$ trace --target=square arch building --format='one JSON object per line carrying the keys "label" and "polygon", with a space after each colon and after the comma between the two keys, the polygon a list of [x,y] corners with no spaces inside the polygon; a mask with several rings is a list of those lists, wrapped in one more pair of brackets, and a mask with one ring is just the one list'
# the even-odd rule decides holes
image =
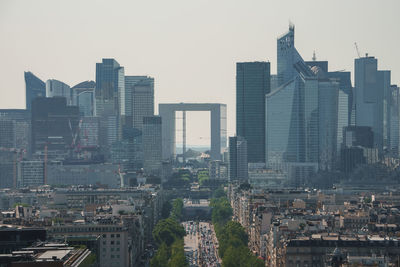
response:
{"label": "square arch building", "polygon": [[[184,120],[183,124],[186,124],[185,119],[186,121],[185,111],[210,111],[211,133],[211,160],[220,160],[222,149],[226,148],[227,144],[226,117],[226,104],[214,103],[177,103],[175,104],[159,104],[159,114],[162,119],[162,141],[163,159],[166,160],[174,159],[176,155],[176,139],[175,137],[176,131],[175,127],[176,111],[184,111],[183,121]],[[184,127],[183,142],[186,143],[185,125]]]}

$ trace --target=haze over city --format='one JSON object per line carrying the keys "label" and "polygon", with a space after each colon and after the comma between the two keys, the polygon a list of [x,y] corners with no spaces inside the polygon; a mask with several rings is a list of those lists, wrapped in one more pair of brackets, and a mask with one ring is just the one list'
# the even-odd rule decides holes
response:
{"label": "haze over city", "polygon": [[0,194],[0,267],[274,267],[400,267],[400,55],[400,0],[345,0],[281,0],[220,0],[123,1],[83,0],[0,0]]}
{"label": "haze over city", "polygon": [[[318,60],[329,60],[329,69],[353,71],[356,52],[353,42],[357,42],[361,53],[366,53],[379,58],[379,69],[392,69],[392,81],[398,84],[400,80],[400,55],[396,52],[400,39],[398,12],[400,4],[398,0],[378,1],[369,0],[339,1],[193,1],[180,0],[164,1],[15,1],[2,0],[0,4],[0,57],[6,64],[0,65],[0,108],[25,108],[23,71],[31,71],[42,79],[58,79],[72,86],[82,81],[95,79],[94,64],[102,58],[112,57],[125,67],[127,75],[149,75],[155,78],[155,107],[158,103],[179,102],[218,102],[228,104],[228,135],[235,134],[235,63],[242,61],[271,61],[271,73],[276,73],[276,38],[287,29],[289,20],[296,25],[296,47],[306,60],[311,60],[314,49]],[[209,145],[209,126],[193,122],[208,119],[208,113],[188,113],[188,135],[188,144]]]}

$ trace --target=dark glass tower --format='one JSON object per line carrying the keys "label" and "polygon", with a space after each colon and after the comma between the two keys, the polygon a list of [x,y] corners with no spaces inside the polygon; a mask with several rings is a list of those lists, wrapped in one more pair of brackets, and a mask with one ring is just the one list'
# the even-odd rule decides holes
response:
{"label": "dark glass tower", "polygon": [[31,110],[32,101],[37,97],[42,97],[46,96],[46,84],[31,72],[24,72],[25,83],[26,87],[26,108],[27,110]]}
{"label": "dark glass tower", "polygon": [[95,96],[95,115],[99,117],[100,119],[99,139],[103,152],[108,153],[111,146],[114,142],[121,140],[122,134],[122,125],[126,115],[125,100],[125,91],[124,68],[120,66],[116,60],[112,59],[103,59],[101,63],[96,63],[96,73]]}
{"label": "dark glass tower", "polygon": [[270,92],[270,62],[245,62],[243,63],[237,63],[236,76],[236,131],[238,136],[244,137],[247,142],[248,160],[249,163],[265,163],[265,95]]}
{"label": "dark glass tower", "polygon": [[67,106],[66,98],[62,97],[54,97],[50,98],[42,97],[37,97],[32,103],[32,114],[31,118],[32,132],[32,153],[44,153],[46,145],[49,156],[62,156],[62,154],[66,154],[77,144],[79,117],[79,108],[76,106]]}

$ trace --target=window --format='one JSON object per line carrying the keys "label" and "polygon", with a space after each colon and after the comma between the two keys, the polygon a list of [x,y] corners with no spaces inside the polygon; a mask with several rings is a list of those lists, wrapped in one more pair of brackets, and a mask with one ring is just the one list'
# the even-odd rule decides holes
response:
{"label": "window", "polygon": [[108,236],[105,234],[103,234],[102,237],[105,238]]}
{"label": "window", "polygon": [[113,245],[114,245],[114,241],[110,241],[110,244]]}
{"label": "window", "polygon": [[115,258],[115,256],[113,255],[111,255],[111,258]]}
{"label": "window", "polygon": [[119,239],[120,235],[121,234],[116,234],[116,238],[117,236]]}
{"label": "window", "polygon": [[114,238],[114,234],[111,234],[111,238]]}
{"label": "window", "polygon": [[119,245],[120,245],[120,241],[116,241],[116,244]]}

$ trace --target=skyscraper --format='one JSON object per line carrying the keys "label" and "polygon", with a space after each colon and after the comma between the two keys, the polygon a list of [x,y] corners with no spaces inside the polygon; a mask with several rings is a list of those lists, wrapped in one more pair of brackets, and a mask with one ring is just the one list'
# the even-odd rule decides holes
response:
{"label": "skyscraper", "polygon": [[244,62],[242,63],[237,63],[236,70],[236,131],[238,136],[244,137],[247,142],[248,150],[248,162],[253,163],[265,163],[265,95],[270,92],[270,62]]}
{"label": "skyscraper", "polygon": [[278,87],[288,82],[294,78],[300,71],[306,74],[306,76],[312,76],[310,69],[306,64],[296,49],[294,39],[295,28],[293,24],[289,24],[289,31],[281,36],[277,40],[277,71]]}
{"label": "skyscraper", "polygon": [[129,117],[132,127],[137,129],[142,130],[143,121],[143,117],[150,116],[154,116],[154,78],[146,76],[125,76],[125,85],[126,97],[125,101],[127,121]]}
{"label": "skyscraper", "polygon": [[143,168],[146,174],[150,174],[157,175],[161,175],[162,165],[162,121],[160,116],[149,116],[143,118],[143,132],[142,136],[143,146]]}
{"label": "skyscraper", "polygon": [[392,154],[393,156],[397,156],[399,155],[400,145],[400,126],[399,122],[400,116],[400,90],[398,86],[396,85],[392,85],[391,88],[391,93],[390,97],[391,97],[389,105],[390,105],[390,141],[389,150]]}
{"label": "skyscraper", "polygon": [[248,153],[247,148],[247,141],[243,137],[237,136],[229,137],[229,180],[231,181],[238,180],[243,181],[247,181],[248,177],[248,162],[247,157]]}
{"label": "skyscraper", "polygon": [[340,153],[341,145],[343,141],[343,131],[344,127],[351,125],[353,112],[353,92],[351,82],[351,72],[337,71],[335,72],[328,72],[327,74],[329,78],[337,79],[339,83],[338,100],[337,137],[337,153]]}
{"label": "skyscraper", "polygon": [[25,152],[30,151],[30,132],[31,118],[31,114],[30,110],[20,109],[0,109],[0,120],[14,121],[15,125],[15,136],[16,134],[15,148],[25,150]]}
{"label": "skyscraper", "polygon": [[31,104],[34,98],[38,97],[42,97],[46,96],[46,84],[40,79],[32,73],[30,72],[24,72],[25,83],[26,89],[26,108],[27,110],[31,110]]}
{"label": "skyscraper", "polygon": [[94,96],[95,90],[95,82],[93,81],[85,81],[78,84],[71,88],[73,97],[75,99],[74,102],[79,108],[81,116],[87,117],[94,116],[95,102]]}
{"label": "skyscraper", "polygon": [[376,58],[367,56],[365,57],[355,59],[355,88],[356,120],[355,122],[356,126],[368,126],[372,128],[374,135],[374,145],[379,151],[381,153],[386,145],[390,142],[390,131],[387,129],[390,124],[388,116],[388,106],[390,91],[390,71],[378,71]]}
{"label": "skyscraper", "polygon": [[[277,170],[287,170],[290,175],[298,171],[306,174],[310,171],[318,168],[327,169],[333,168],[337,158],[338,126],[346,126],[348,119],[348,99],[347,94],[341,98],[341,104],[340,115],[338,110],[340,79],[333,76],[342,76],[328,74],[328,61],[319,61],[305,62],[297,51],[294,45],[294,26],[290,25],[287,33],[278,38],[277,45],[278,62],[277,67],[278,88],[266,95],[266,162],[268,167]],[[341,118],[340,125],[338,119],[339,114]],[[346,85],[347,79],[342,82]],[[300,178],[296,175],[295,179]],[[342,85],[348,90],[350,89]]]}
{"label": "skyscraper", "polygon": [[67,101],[67,105],[76,105],[75,100],[73,97],[72,91],[69,85],[66,84],[58,80],[52,79],[50,79],[46,81],[46,97],[65,97]]}
{"label": "skyscraper", "polygon": [[96,76],[95,99],[95,115],[100,117],[100,124],[99,139],[103,149],[103,152],[108,153],[112,143],[120,139],[122,135],[122,120],[126,113],[125,102],[125,95],[124,68],[120,66],[116,60],[112,59],[103,59],[101,63],[96,63]]}
{"label": "skyscraper", "polygon": [[32,153],[43,154],[47,146],[48,157],[64,157],[76,142],[78,137],[79,109],[75,106],[66,106],[66,98],[62,97],[55,97],[51,98],[39,97],[32,102]]}
{"label": "skyscraper", "polygon": [[0,147],[3,148],[15,148],[16,146],[16,122],[13,120],[8,120],[2,119],[0,116]]}

